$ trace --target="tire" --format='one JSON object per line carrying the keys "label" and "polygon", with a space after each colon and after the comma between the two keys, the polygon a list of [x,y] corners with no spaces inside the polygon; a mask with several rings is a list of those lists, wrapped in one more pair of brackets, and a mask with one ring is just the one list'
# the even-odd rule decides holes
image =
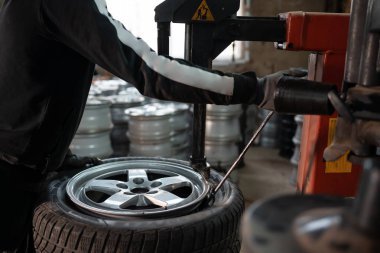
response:
{"label": "tire", "polygon": [[[185,253],[189,252],[220,253],[239,253],[240,246],[239,226],[244,207],[244,203],[242,195],[235,185],[227,181],[215,197],[215,203],[210,207],[200,208],[192,213],[177,217],[149,219],[145,218],[116,219],[105,217],[101,217],[84,213],[71,204],[65,193],[65,186],[68,180],[57,180],[50,183],[47,198],[35,210],[33,220],[34,243],[37,253],[73,252],[78,253],[118,252],[133,253]],[[219,174],[212,172],[211,179],[219,182],[221,178]]]}

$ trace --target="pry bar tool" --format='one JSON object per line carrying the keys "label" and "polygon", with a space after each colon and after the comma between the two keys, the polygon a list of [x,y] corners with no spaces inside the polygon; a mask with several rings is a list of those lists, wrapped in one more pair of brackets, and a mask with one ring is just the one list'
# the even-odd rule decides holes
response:
{"label": "pry bar tool", "polygon": [[208,199],[213,199],[216,194],[221,187],[235,168],[236,168],[239,162],[241,161],[245,154],[256,139],[267,123],[275,112],[271,111],[269,113],[264,119],[258,128],[255,132],[252,137],[238,157],[234,162],[218,185],[211,191],[210,198]]}

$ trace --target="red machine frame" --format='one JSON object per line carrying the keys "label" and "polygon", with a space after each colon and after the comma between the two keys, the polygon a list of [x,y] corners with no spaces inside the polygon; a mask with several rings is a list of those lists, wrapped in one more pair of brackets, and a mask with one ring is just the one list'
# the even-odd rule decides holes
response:
{"label": "red machine frame", "polygon": [[[308,65],[309,73],[308,78],[311,80],[336,84],[339,90],[342,84],[344,71],[348,32],[349,28],[349,14],[314,13],[300,12],[292,12],[282,15],[286,18],[287,28],[287,40],[285,44],[285,50],[306,51],[312,51],[310,56]],[[357,188],[361,172],[361,168],[357,165],[353,165],[347,160],[347,156],[335,162],[330,162],[326,163],[323,159],[323,151],[332,140],[335,129],[337,114],[330,116],[310,116],[308,115],[304,117],[300,158],[298,169],[297,190],[305,193],[337,195],[338,196],[354,196]]]}

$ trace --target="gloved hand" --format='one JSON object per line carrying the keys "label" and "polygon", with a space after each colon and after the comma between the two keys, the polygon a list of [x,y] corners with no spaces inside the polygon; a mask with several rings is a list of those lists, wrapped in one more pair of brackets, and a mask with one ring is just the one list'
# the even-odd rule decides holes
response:
{"label": "gloved hand", "polygon": [[298,68],[289,68],[291,69],[281,71],[265,76],[261,78],[258,78],[258,87],[259,91],[258,92],[262,93],[263,98],[260,104],[259,103],[259,107],[270,110],[274,111],[274,102],[276,87],[279,82],[282,78],[286,76],[302,78],[306,77],[308,73],[306,69]]}
{"label": "gloved hand", "polygon": [[345,155],[349,151],[358,156],[368,156],[368,148],[372,146],[373,147],[380,146],[380,132],[377,130],[380,129],[380,122],[376,121],[370,121],[358,120],[351,122],[341,117],[338,117],[335,134],[332,142],[324,151],[323,156],[326,161],[334,161]]}
{"label": "gloved hand", "polygon": [[74,154],[69,150],[68,150],[61,168],[68,169],[77,169],[86,168],[97,165],[102,164],[102,162],[99,158],[90,156],[78,156]]}
{"label": "gloved hand", "polygon": [[[360,157],[372,156],[374,147],[380,147],[380,121],[368,120],[357,118],[344,117],[343,114],[338,117],[335,133],[333,141],[324,151],[324,159],[327,161],[335,161],[344,155],[349,151],[353,154]],[[369,87],[355,86],[347,91],[345,103],[349,108],[349,110],[355,111],[355,108],[359,108],[358,112],[367,111],[362,108],[368,108],[367,114],[376,108],[372,106],[375,100],[374,98],[380,93],[378,87]]]}
{"label": "gloved hand", "polygon": [[[98,165],[103,163],[99,158],[95,157],[86,156],[84,157],[78,156],[74,154],[69,150],[68,151],[61,166],[58,168],[54,170],[48,172],[46,176],[45,183],[47,184],[55,179],[64,178],[62,177],[69,178],[73,176],[83,170],[92,166]],[[42,186],[46,188],[48,186],[46,185]]]}
{"label": "gloved hand", "polygon": [[351,150],[351,139],[352,127],[352,123],[344,119],[339,117],[337,120],[337,122],[335,134],[332,142],[324,151],[324,152],[323,156],[326,161],[334,161],[338,159],[344,155],[350,150]]}

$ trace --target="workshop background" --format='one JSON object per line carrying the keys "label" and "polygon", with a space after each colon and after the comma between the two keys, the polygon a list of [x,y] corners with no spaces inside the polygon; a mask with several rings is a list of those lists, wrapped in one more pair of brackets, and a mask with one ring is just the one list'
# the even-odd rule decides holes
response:
{"label": "workshop background", "polygon": [[[292,193],[296,191],[295,183],[299,156],[300,135],[302,126],[302,117],[292,115],[274,116],[267,127],[245,156],[244,161],[240,163],[238,170],[231,175],[231,180],[240,186],[247,207],[257,200],[279,194]],[[299,52],[283,50],[275,50],[273,42],[245,42],[243,48],[243,54],[248,56],[238,60],[214,65],[215,69],[230,72],[238,72],[255,71],[259,77],[292,67],[307,68],[310,52]],[[330,12],[347,13],[350,9],[350,0],[242,0],[245,15],[270,17],[282,13],[297,10],[308,12]],[[223,113],[227,120],[223,126],[232,126],[229,122],[240,124],[239,132],[241,136],[237,139],[239,151],[249,139],[261,120],[265,117],[266,113],[255,106],[250,106],[231,110],[233,112],[220,112],[217,108],[209,108],[209,112],[214,113],[214,121],[210,117],[206,123],[215,127],[214,122],[221,122],[222,117],[218,119],[215,115]],[[119,142],[126,139],[120,138],[120,132],[124,133],[123,119],[118,113],[117,103],[128,102],[113,100],[115,117],[112,122],[113,128],[95,140],[100,150],[107,141],[100,139],[111,135],[110,145],[113,149],[113,155],[109,151],[108,156],[121,156],[126,155],[121,150],[125,148],[125,143]],[[94,80],[94,86],[90,94],[95,96],[101,93],[117,99],[114,95],[115,87],[120,90],[120,86],[125,86],[108,73],[99,67],[96,68],[97,74]],[[82,142],[82,136],[94,138],[85,134],[92,125],[87,125],[79,132],[71,147],[73,152],[81,150],[87,145]],[[145,155],[149,147],[140,146],[131,139],[127,143],[135,146],[126,148],[135,155]],[[218,161],[212,165],[222,173],[224,173],[233,160],[222,163]],[[135,105],[148,104],[136,94],[127,94]],[[182,134],[184,129],[191,134],[191,125],[177,126]],[[177,152],[182,151],[182,136],[178,135]],[[213,155],[219,151],[224,155],[232,151],[228,147],[224,150],[212,150]],[[157,152],[165,152],[166,146],[162,145],[159,151],[151,149],[152,157]],[[184,107],[179,106],[175,108],[179,112],[185,110],[191,111],[191,107]],[[179,157],[173,158],[186,158],[188,153],[181,153]],[[165,128],[162,122],[156,121],[160,129]],[[138,112],[130,110],[129,120],[133,120],[132,114]],[[144,133],[136,132],[129,136],[141,134],[145,138]],[[117,141],[112,143],[112,136],[116,136]],[[161,103],[151,99],[149,103]],[[0,0],[0,7],[4,1],[4,0]],[[190,143],[184,147],[189,149]],[[121,97],[126,93],[120,92]],[[154,110],[160,110],[163,108],[159,107]],[[136,117],[136,124],[140,123]],[[154,131],[153,127],[147,131]],[[129,131],[133,130],[130,124]],[[240,114],[244,116],[233,117]],[[224,130],[219,128],[214,131]],[[240,252],[245,252],[243,247]],[[108,78],[112,81],[107,83]],[[105,128],[110,128],[106,124]],[[119,154],[114,150],[119,150]],[[223,129],[227,131],[232,129]],[[183,117],[191,117],[187,115]]]}
{"label": "workshop background", "polygon": [[[296,129],[302,127],[302,117],[298,117],[298,125],[293,116],[289,116],[285,118],[276,118],[273,123],[268,126],[269,130],[262,135],[268,135],[255,142],[255,146],[251,148],[245,156],[244,162],[244,166],[240,166],[240,169],[231,176],[232,180],[238,184],[244,195],[247,206],[256,200],[266,197],[289,192],[294,194],[295,190],[296,170],[298,158],[288,153],[281,155],[280,145],[282,145],[280,137],[283,133],[279,130],[285,126],[290,126],[293,130],[286,134],[288,135],[287,142],[293,142],[290,148],[292,153],[295,147],[297,152],[299,143],[294,144],[294,136],[296,133]],[[213,65],[213,68],[228,72],[238,72],[255,71],[259,77],[281,70],[287,69],[293,67],[307,68],[310,52],[279,50],[275,50],[273,42],[244,42],[243,49],[244,58],[233,61],[228,60],[227,63],[219,62]],[[350,0],[252,0],[254,1],[245,0],[241,2],[243,15],[269,17],[279,15],[277,14],[297,10],[301,10],[307,12],[326,12],[347,13],[350,9]],[[248,126],[243,135],[246,142],[260,121],[265,116],[265,112],[259,110],[254,106],[250,106],[249,108],[245,108],[247,117],[246,122],[239,122]],[[110,77],[108,73],[98,67],[96,68],[102,78]],[[300,135],[300,128],[297,133]],[[222,170],[226,168],[224,165]]]}
{"label": "workshop background", "polygon": [[[294,172],[295,162],[291,163],[291,159],[284,158],[279,155],[279,147],[275,148],[265,148],[258,144],[250,149],[245,157],[245,165],[243,169],[239,170],[237,179],[240,188],[243,192],[247,205],[258,199],[288,192],[295,192],[294,182],[295,178]],[[292,67],[300,67],[307,68],[310,52],[279,50],[274,50],[274,46],[272,42],[248,42],[249,60],[243,63],[230,64],[226,66],[216,66],[216,68],[224,71],[241,72],[250,71],[254,70],[258,76],[262,76]],[[350,11],[351,0],[329,0],[325,1],[315,0],[254,0],[252,1],[244,1],[247,5],[247,11],[253,16],[274,16],[283,13],[296,10],[301,10],[307,12],[324,12],[347,13]],[[258,119],[258,114],[252,116]]]}
{"label": "workshop background", "polygon": [[[257,143],[254,147],[250,148],[245,157],[245,166],[238,171],[235,179],[243,193],[247,207],[257,200],[277,195],[296,192],[296,185],[295,187],[297,164],[299,157],[295,154],[289,158],[279,155],[279,147],[275,148],[267,148]],[[220,67],[216,68],[226,71],[234,71],[241,72],[253,70],[260,76],[268,74],[291,67],[302,67],[307,68],[310,52],[298,52],[282,50],[273,50],[273,43],[269,42],[249,42],[249,61],[243,64],[238,64]],[[336,12],[348,13],[350,9],[351,0],[326,1],[280,0],[254,0],[249,7],[249,12],[254,16],[273,16],[280,13],[298,10],[313,12]],[[302,117],[298,115],[298,128],[302,127]],[[298,152],[299,145],[295,143],[295,152]],[[241,253],[247,252],[243,245]],[[301,136],[296,136],[292,141],[296,141]]]}
{"label": "workshop background", "polygon": [[[302,116],[288,116],[274,117],[253,147],[250,148],[238,170],[231,175],[231,180],[239,185],[245,199],[246,208],[257,200],[280,194],[292,193],[296,191],[296,183],[300,138],[302,123]],[[238,72],[255,71],[259,77],[292,67],[307,68],[310,52],[300,52],[281,50],[275,50],[273,42],[244,42],[243,49],[244,58],[229,62],[213,64],[215,69],[230,72]],[[282,13],[297,10],[308,12],[350,12],[350,0],[286,0],[244,0],[242,3],[244,15],[253,16],[265,16],[270,17]],[[243,130],[243,144],[247,142],[259,122],[263,119],[266,113],[254,106],[244,107],[246,119],[240,120],[240,124],[245,124],[247,128]],[[110,76],[107,72],[98,67],[97,70],[102,79]],[[232,163],[232,159],[218,169],[223,173]],[[223,150],[212,150],[212,152],[221,152],[225,157],[232,150],[228,148]],[[143,149],[135,148],[134,152],[140,155]],[[230,116],[229,121],[237,121]],[[241,253],[246,252],[243,246]],[[212,124],[209,119],[208,123]]]}

